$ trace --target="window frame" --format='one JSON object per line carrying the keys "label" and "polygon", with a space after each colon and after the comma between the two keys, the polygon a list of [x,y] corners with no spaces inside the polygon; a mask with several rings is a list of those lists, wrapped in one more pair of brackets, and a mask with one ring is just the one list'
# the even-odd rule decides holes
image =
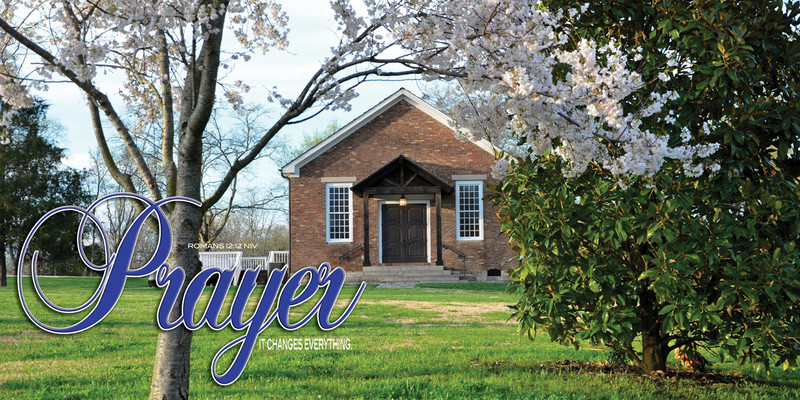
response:
{"label": "window frame", "polygon": [[[325,184],[325,210],[326,232],[326,243],[349,243],[353,242],[353,194],[350,189],[352,186],[352,182],[333,182]],[[331,228],[330,224],[331,210],[331,192],[330,188],[345,188],[348,195],[348,203],[349,207],[347,212],[348,216],[348,239],[335,238],[331,238]],[[335,214],[342,214],[342,212],[338,212]]]}
{"label": "window frame", "polygon": [[[469,180],[471,181],[456,181],[455,190],[455,199],[456,219],[455,223],[456,227],[456,239],[459,241],[480,241],[484,239],[483,186],[483,181]],[[460,202],[461,198],[460,186],[478,186],[478,216],[479,234],[477,237],[471,236],[466,237],[462,235],[461,217],[462,211]]]}

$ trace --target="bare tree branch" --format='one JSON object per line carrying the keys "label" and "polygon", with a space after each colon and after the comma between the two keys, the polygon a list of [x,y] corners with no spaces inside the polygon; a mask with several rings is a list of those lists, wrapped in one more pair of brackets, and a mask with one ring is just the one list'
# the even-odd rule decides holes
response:
{"label": "bare tree branch", "polygon": [[174,159],[173,153],[175,132],[174,129],[174,113],[172,89],[170,77],[170,67],[168,49],[164,30],[159,30],[160,42],[160,75],[162,91],[162,123],[163,127],[162,142],[162,163],[166,179],[166,196],[174,196],[176,192],[177,169]]}
{"label": "bare tree branch", "polygon": [[115,127],[132,157],[148,188],[152,197],[157,200],[161,199],[161,194],[154,177],[143,157],[141,151],[135,143],[127,128],[117,113],[107,96],[101,92],[89,81],[82,80],[76,73],[60,64],[52,54],[32,41],[6,22],[4,18],[0,18],[0,28],[24,46],[58,69],[61,73],[87,94],[106,115]]}
{"label": "bare tree branch", "polygon": [[129,174],[123,173],[119,168],[112,155],[105,136],[100,117],[98,108],[94,102],[90,98],[88,106],[90,110],[92,123],[100,154],[112,177],[125,191],[132,193],[138,193]]}

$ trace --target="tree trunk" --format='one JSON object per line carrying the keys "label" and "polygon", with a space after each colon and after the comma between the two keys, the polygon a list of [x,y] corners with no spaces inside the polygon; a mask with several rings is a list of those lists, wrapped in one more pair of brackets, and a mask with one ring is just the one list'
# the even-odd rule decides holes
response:
{"label": "tree trunk", "polygon": [[[175,195],[201,201],[203,154],[202,137],[214,106],[215,93],[221,53],[222,33],[224,29],[225,11],[211,19],[209,32],[198,57],[199,67],[196,74],[194,67],[188,70],[179,125],[179,142],[175,182]],[[189,389],[190,356],[192,333],[181,326],[172,330],[159,332],[156,360],[151,386],[150,399],[188,399]],[[181,314],[182,301],[186,288],[201,266],[197,248],[188,244],[198,242],[202,224],[203,208],[184,202],[177,202],[169,215],[173,236],[173,244],[168,262],[171,269],[182,267],[186,275],[179,296],[180,301],[174,302],[169,319],[173,321]],[[165,108],[163,112],[170,113],[171,109]],[[168,69],[161,72],[165,74],[169,73]],[[227,6],[227,1],[223,0],[222,4]],[[171,161],[167,155],[166,164]],[[166,120],[174,120],[172,115]],[[172,90],[164,86],[165,91]]]}
{"label": "tree trunk", "polygon": [[643,354],[640,367],[643,373],[650,373],[656,371],[666,371],[666,365],[668,354],[666,342],[661,335],[655,336],[647,332],[643,332],[642,339]]}
{"label": "tree trunk", "polygon": [[[160,331],[158,336],[154,369],[150,393],[150,399],[188,399],[189,393],[190,357],[192,333],[181,325],[169,331]],[[186,277],[177,300],[173,305],[170,314],[169,320],[173,321],[181,316],[182,299],[187,285],[200,269],[199,252],[188,244],[196,242],[201,219],[201,210],[196,206],[185,203],[178,203],[170,216],[170,223],[173,235],[173,243],[168,262],[171,269],[178,267],[183,268],[186,273]]]}
{"label": "tree trunk", "polygon": [[190,364],[190,356],[192,332],[181,325],[169,331],[161,331],[158,336],[156,357],[153,378],[150,391],[150,399],[188,399]]}
{"label": "tree trunk", "polygon": [[[188,399],[189,391],[190,356],[192,332],[180,326],[168,331],[159,331],[154,369],[151,385],[150,399]],[[181,315],[182,300],[188,284],[201,268],[198,251],[195,247],[188,244],[198,242],[203,212],[200,207],[184,202],[176,202],[169,218],[173,236],[173,242],[168,262],[170,269],[183,268],[186,276],[177,301],[173,304],[169,320],[173,321]],[[178,168],[177,195],[188,198],[199,199],[202,176],[202,149],[201,134],[186,133],[181,143],[178,154]]]}
{"label": "tree trunk", "polygon": [[5,233],[0,231],[0,287],[7,287],[7,273],[5,241]]}
{"label": "tree trunk", "polygon": [[659,309],[656,299],[656,295],[652,290],[642,289],[640,295],[639,314],[641,318],[642,340],[642,348],[643,352],[640,367],[643,373],[650,373],[656,371],[666,371],[666,365],[668,354],[668,340],[662,332],[662,317],[659,316]]}

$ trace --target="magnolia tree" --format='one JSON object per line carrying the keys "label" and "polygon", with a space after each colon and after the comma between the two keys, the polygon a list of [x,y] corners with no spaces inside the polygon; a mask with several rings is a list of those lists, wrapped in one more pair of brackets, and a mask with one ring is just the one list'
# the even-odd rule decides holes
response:
{"label": "magnolia tree", "polygon": [[[124,144],[149,195],[153,200],[175,195],[201,200],[202,207],[177,202],[167,210],[174,231],[169,267],[185,269],[189,278],[200,268],[197,250],[187,245],[197,241],[204,211],[219,203],[241,170],[256,158],[274,136],[286,125],[303,122],[323,109],[347,108],[356,86],[370,79],[423,74],[427,79],[457,78],[471,98],[455,115],[460,134],[472,136],[520,135],[538,155],[554,151],[565,161],[564,175],[577,177],[591,164],[600,165],[618,177],[655,174],[666,160],[673,160],[692,171],[716,167],[702,160],[716,149],[713,144],[670,143],[668,136],[645,128],[640,119],[660,114],[666,101],[677,97],[673,91],[655,91],[645,98],[634,94],[643,86],[642,77],[628,66],[640,54],[626,53],[614,41],[602,43],[577,38],[567,21],[580,15],[581,9],[551,10],[536,1],[381,1],[367,0],[362,14],[346,1],[330,1],[337,21],[339,41],[302,88],[291,96],[276,89],[263,94],[281,109],[253,144],[233,161],[214,189],[201,196],[204,133],[217,97],[223,96],[236,107],[243,103],[242,94],[250,89],[248,82],[231,81],[220,75],[221,68],[248,61],[253,51],[279,51],[287,47],[288,19],[275,1],[178,0],[167,2],[120,0],[5,1],[0,16],[1,43],[0,94],[9,105],[26,106],[31,90],[45,90],[50,80],[67,81],[85,93],[100,151],[112,177],[127,191],[136,192],[130,176],[119,169],[109,147],[101,119],[107,119]],[[187,398],[191,331],[178,328],[159,334],[151,398]],[[138,147],[136,125],[160,121],[160,175]],[[125,79],[122,102],[114,102],[96,78],[107,71],[123,72]],[[128,124],[120,117],[122,110],[133,110],[138,120]],[[668,62],[661,78],[667,80],[675,62]]]}
{"label": "magnolia tree", "polygon": [[[506,178],[490,196],[500,208],[501,224],[520,256],[520,265],[511,271],[519,301],[513,312],[525,334],[543,330],[556,342],[573,345],[592,343],[609,346],[647,372],[665,370],[669,352],[678,348],[685,363],[702,369],[708,358],[765,366],[796,367],[800,350],[800,252],[796,244],[800,233],[797,149],[800,145],[799,67],[798,5],[780,2],[661,2],[623,1],[594,3],[584,15],[566,22],[580,38],[593,38],[634,54],[628,65],[642,75],[643,87],[618,104],[612,115],[633,112],[636,136],[655,138],[656,147],[637,147],[651,141],[618,144],[606,139],[608,131],[583,149],[617,158],[575,161],[570,154],[576,147],[568,141],[546,138],[528,122],[519,131],[517,111],[508,109],[504,133],[518,139],[523,152],[500,171]],[[667,92],[666,112],[652,114],[633,100]],[[707,157],[701,164],[667,158],[656,173],[657,154],[674,154],[678,151]],[[588,115],[608,107],[585,106]],[[586,80],[591,83],[602,81],[603,73]],[[611,128],[616,120],[611,118],[601,130]],[[628,177],[620,177],[620,167],[628,170]],[[591,92],[604,92],[602,83]]]}

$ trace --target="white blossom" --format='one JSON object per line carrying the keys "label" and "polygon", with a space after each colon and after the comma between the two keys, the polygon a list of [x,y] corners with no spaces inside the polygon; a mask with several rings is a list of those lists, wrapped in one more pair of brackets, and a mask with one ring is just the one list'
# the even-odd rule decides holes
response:
{"label": "white blossom", "polygon": [[508,168],[510,164],[508,160],[501,158],[496,161],[492,168],[491,176],[496,179],[501,180],[504,178],[508,171]]}
{"label": "white blossom", "polygon": [[[76,84],[88,83],[96,86],[96,76],[114,71],[126,71],[126,81],[121,92],[126,107],[141,126],[160,118],[159,102],[161,89],[159,64],[153,61],[160,55],[162,38],[166,39],[167,50],[171,59],[169,75],[174,93],[174,107],[179,109],[183,93],[183,80],[192,66],[190,62],[212,33],[219,29],[211,22],[226,17],[226,25],[243,49],[231,53],[231,58],[223,63],[223,68],[234,67],[229,61],[248,60],[252,50],[284,49],[287,44],[288,19],[275,0],[233,0],[229,4],[197,0],[172,0],[168,2],[153,2],[134,0],[108,0],[100,2],[80,0],[67,0],[60,2],[44,2],[37,0],[5,1],[0,18],[53,56],[52,60],[40,60],[38,55],[22,46],[0,42],[0,97],[11,106],[6,117],[19,108],[29,106],[33,91],[46,89],[46,81],[75,77]],[[224,94],[235,103],[241,87],[231,86]],[[46,23],[29,23],[37,19],[46,19]]]}
{"label": "white blossom", "polygon": [[681,128],[681,141],[685,143],[689,141],[691,138],[691,133],[688,127],[685,126]]}
{"label": "white blossom", "polygon": [[[619,177],[652,175],[660,169],[666,159],[674,159],[691,167],[693,173],[703,165],[698,159],[708,155],[712,148],[691,147],[686,142],[670,148],[668,134],[642,130],[642,119],[663,113],[666,105],[678,98],[678,93],[653,91],[634,112],[626,112],[624,106],[644,84],[640,76],[629,64],[629,59],[642,60],[643,50],[639,48],[627,55],[613,39],[601,44],[583,38],[573,44],[570,38],[579,36],[570,31],[566,19],[580,18],[581,13],[571,10],[548,10],[536,1],[458,1],[416,1],[409,10],[387,14],[386,24],[405,47],[419,52],[419,61],[444,76],[457,79],[471,101],[455,108],[456,129],[464,136],[475,138],[479,135],[496,143],[509,142],[503,135],[524,137],[532,155],[540,155],[550,151],[566,161],[565,176],[576,176],[584,172],[590,163],[597,163]],[[670,54],[666,67],[658,76],[663,81],[669,81],[677,71],[678,61]],[[669,127],[678,123],[674,115],[664,115],[659,118]],[[556,74],[556,68],[565,68],[566,74]]]}
{"label": "white blossom", "polygon": [[[628,54],[613,39],[603,43],[575,38],[567,19],[579,19],[589,5],[576,10],[549,10],[537,0],[366,0],[363,14],[347,0],[331,0],[340,41],[322,61],[320,71],[309,83],[318,102],[328,108],[348,110],[356,91],[342,80],[356,64],[375,75],[423,73],[425,79],[457,79],[470,100],[454,108],[455,129],[461,137],[485,138],[495,143],[524,142],[535,156],[549,152],[566,160],[565,176],[578,176],[593,162],[620,177],[650,175],[658,171],[666,159],[673,159],[695,172],[714,148],[693,146],[684,141],[670,148],[668,133],[677,122],[674,116],[660,115],[678,93],[649,90],[653,95],[643,99],[636,97],[645,84],[629,62],[644,56],[641,47]],[[45,5],[36,0],[21,0],[8,6],[1,16],[13,19],[16,9],[36,10],[52,15],[47,27],[26,26],[24,33],[55,53],[54,62],[28,63],[27,70],[10,76],[74,73],[81,82],[92,82],[100,71],[158,57],[164,30],[171,60],[189,60],[217,28],[213,21],[223,18],[243,49],[226,53],[223,63],[233,68],[256,50],[264,52],[287,47],[287,17],[274,0],[237,0],[211,4],[198,0],[177,0],[154,4],[132,0],[108,0],[102,4],[114,12],[96,13],[76,24],[65,5],[85,16],[96,3],[73,0]],[[159,119],[159,76],[158,63],[150,62],[129,73],[123,94],[127,107],[141,122]],[[0,95],[20,105],[31,86],[21,87],[21,81],[0,77]],[[190,70],[187,64],[174,63],[168,73],[175,91],[175,108],[179,108],[186,88],[182,80]],[[289,111],[307,98],[285,97],[273,88],[263,98]],[[221,80],[225,97],[235,106],[240,106],[246,87]],[[666,82],[678,71],[679,61],[670,54],[666,68],[657,75]],[[667,125],[662,133],[643,129],[642,118],[657,117]],[[3,69],[18,69],[13,56],[2,56]]]}

